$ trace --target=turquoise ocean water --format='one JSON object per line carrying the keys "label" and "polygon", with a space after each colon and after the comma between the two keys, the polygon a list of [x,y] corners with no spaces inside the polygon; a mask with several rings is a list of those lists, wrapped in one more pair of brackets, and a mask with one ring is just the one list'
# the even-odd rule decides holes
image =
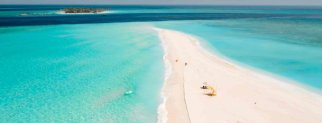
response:
{"label": "turquoise ocean water", "polygon": [[[116,24],[67,25],[51,26],[13,27],[0,29],[0,95],[0,122],[4,123],[33,122],[43,123],[52,122],[89,122],[146,123],[157,122],[157,108],[160,102],[160,90],[163,80],[164,67],[162,58],[163,53],[156,34],[152,31],[146,29],[144,24],[138,24],[134,23],[128,24]],[[126,95],[125,93],[130,91],[134,93]]]}
{"label": "turquoise ocean water", "polygon": [[[61,16],[54,13],[67,6],[0,6],[0,57],[0,122],[10,123],[27,122],[45,123],[50,122],[85,123],[150,123],[157,122],[158,113],[158,107],[162,100],[160,95],[164,77],[163,51],[157,33],[150,29],[154,26],[161,28],[177,30],[198,37],[206,46],[209,50],[218,52],[233,61],[294,80],[301,84],[322,91],[322,8],[316,7],[259,7],[215,6],[193,7],[173,6],[93,6],[111,8],[115,13],[103,15],[93,15]],[[29,13],[27,17],[19,15]],[[38,23],[47,25],[39,26]]]}

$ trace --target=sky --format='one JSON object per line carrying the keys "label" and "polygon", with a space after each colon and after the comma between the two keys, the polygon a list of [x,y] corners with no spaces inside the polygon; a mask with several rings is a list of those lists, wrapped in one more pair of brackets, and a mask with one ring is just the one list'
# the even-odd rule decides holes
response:
{"label": "sky", "polygon": [[322,6],[322,0],[0,0],[0,4],[138,4],[159,5],[165,5],[163,4],[170,5],[186,4],[193,5],[309,5]]}

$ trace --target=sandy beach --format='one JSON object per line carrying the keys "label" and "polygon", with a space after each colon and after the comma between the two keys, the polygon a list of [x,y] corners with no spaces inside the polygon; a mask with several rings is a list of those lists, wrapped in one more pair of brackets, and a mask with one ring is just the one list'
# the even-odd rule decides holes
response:
{"label": "sandy beach", "polygon": [[[157,29],[164,48],[166,53],[165,60],[170,64],[171,73],[165,82],[163,93],[166,98],[165,107],[166,122],[169,123],[256,123],[322,123],[322,100],[321,96],[296,84],[249,69],[226,60],[219,55],[206,52],[199,44],[197,39],[193,37],[183,33],[170,30],[161,29]],[[200,88],[205,81],[210,85],[215,87],[217,92],[217,96],[210,96],[206,95],[208,91]]]}

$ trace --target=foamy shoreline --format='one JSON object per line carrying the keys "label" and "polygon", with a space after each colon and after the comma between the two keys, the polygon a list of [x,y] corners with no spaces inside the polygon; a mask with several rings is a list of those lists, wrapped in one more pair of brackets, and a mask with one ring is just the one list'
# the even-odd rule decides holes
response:
{"label": "foamy shoreline", "polygon": [[[170,75],[171,75],[172,69],[170,61],[167,59],[168,55],[168,53],[166,49],[165,44],[164,45],[162,41],[162,45],[164,50],[164,54],[163,59],[165,66],[165,75],[164,82],[161,92],[162,103],[159,105],[158,110],[158,123],[167,123],[167,112],[166,105],[167,97],[165,95],[165,88]],[[159,31],[159,30],[155,28],[154,30]]]}
{"label": "foamy shoreline", "polygon": [[[316,94],[301,87],[270,76],[262,73],[236,65],[217,55],[208,52],[200,46],[199,41],[195,38],[186,34],[174,31],[162,29],[157,29],[164,49],[166,53],[165,58],[170,64],[172,73],[167,78],[163,88],[164,102],[166,114],[159,114],[168,116],[166,121],[162,120],[162,122],[174,123],[181,122],[179,123],[192,122],[200,123],[219,122],[246,122],[250,123],[267,122],[287,122],[300,123],[304,122],[317,123],[322,121],[322,100],[321,95]],[[218,94],[215,98],[204,95],[204,90],[199,88],[205,80],[211,85],[214,85],[217,89]],[[187,62],[187,66],[183,65]]]}

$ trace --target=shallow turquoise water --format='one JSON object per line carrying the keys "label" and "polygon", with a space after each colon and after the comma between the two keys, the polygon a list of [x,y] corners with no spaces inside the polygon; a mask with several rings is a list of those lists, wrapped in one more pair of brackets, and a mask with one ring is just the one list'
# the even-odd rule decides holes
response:
{"label": "shallow turquoise water", "polygon": [[49,10],[41,10],[37,11],[0,11],[0,17],[3,16],[10,16],[8,17],[13,16],[46,16],[53,15],[57,15],[58,11],[57,9],[57,11]]}
{"label": "shallow turquoise water", "polygon": [[265,19],[241,19],[223,20],[201,21],[183,21],[163,22],[155,23],[157,27],[172,29],[184,32],[196,36],[209,46],[208,48],[213,51],[217,51],[223,55],[233,60],[242,64],[257,68],[298,81],[300,83],[322,91],[322,23],[318,21],[312,21],[278,18],[267,18]]}
{"label": "shallow turquoise water", "polygon": [[[35,122],[39,123],[56,122],[108,122],[123,123],[127,122],[136,123],[149,123],[157,121],[157,110],[160,100],[160,89],[163,82],[163,75],[164,71],[162,58],[163,53],[156,34],[152,31],[145,29],[146,25],[138,23],[124,23],[120,24],[100,24],[45,26],[17,27],[0,28],[0,113],[0,123],[9,122],[13,123],[22,122]],[[129,95],[124,95],[128,91],[134,91]]]}

